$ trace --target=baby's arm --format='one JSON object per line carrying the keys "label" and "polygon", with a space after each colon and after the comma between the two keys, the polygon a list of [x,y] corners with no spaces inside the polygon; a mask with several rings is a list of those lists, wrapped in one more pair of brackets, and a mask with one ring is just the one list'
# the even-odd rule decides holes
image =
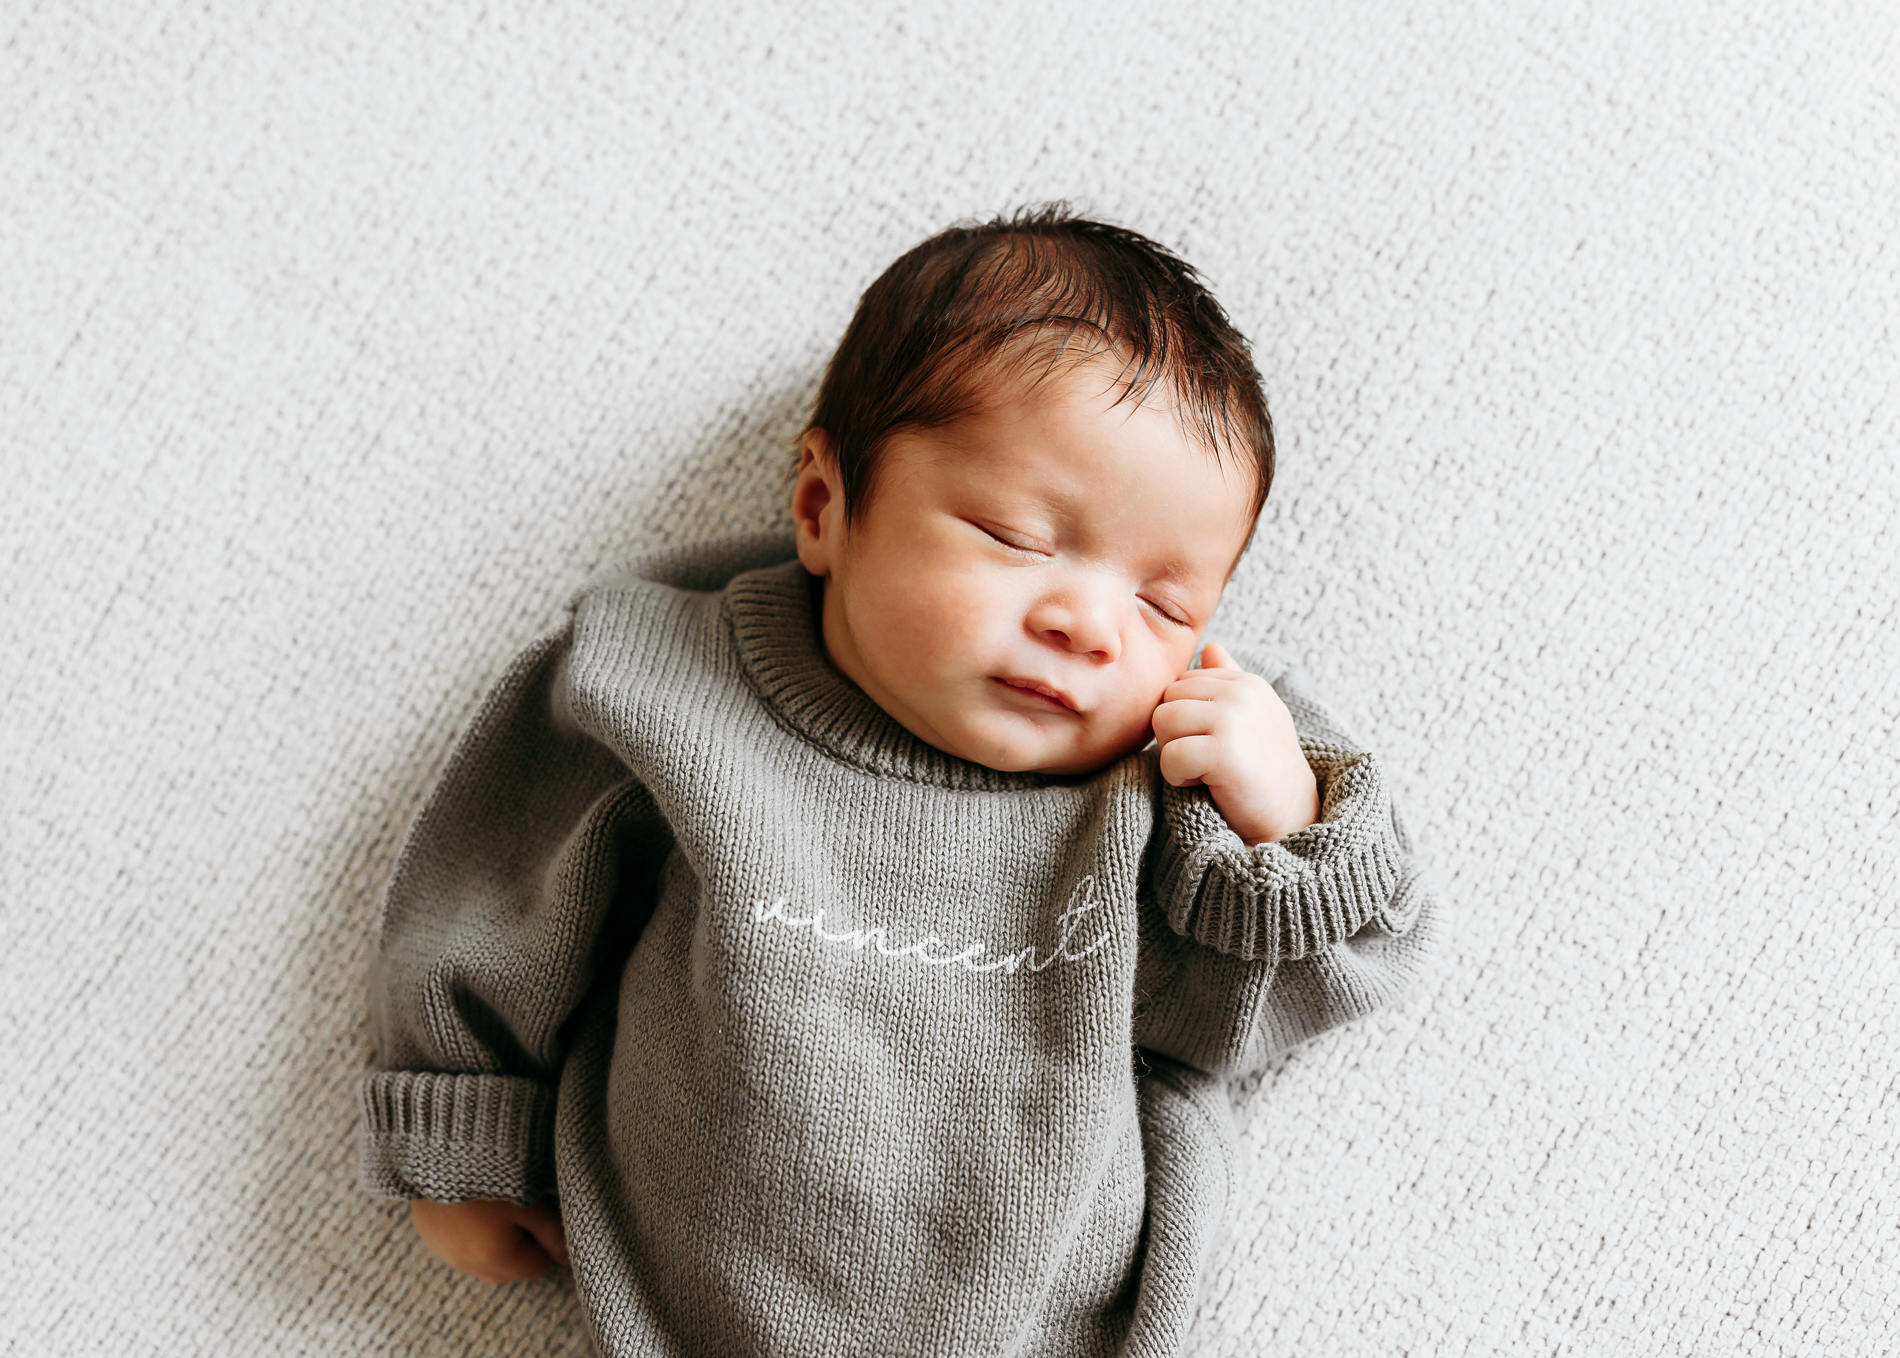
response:
{"label": "baby's arm", "polygon": [[1202,655],[1202,668],[1184,672],[1165,690],[1153,718],[1161,772],[1172,786],[1205,786],[1219,811],[1247,846],[1271,842],[1313,824],[1320,815],[1318,788],[1286,705],[1265,679],[1241,669],[1221,646],[1209,642]]}
{"label": "baby's arm", "polygon": [[[1393,1002],[1420,974],[1436,933],[1436,902],[1392,801],[1380,760],[1344,729],[1286,664],[1261,663],[1268,680],[1215,679],[1240,673],[1225,650],[1208,646],[1209,679],[1192,670],[1173,686],[1155,718],[1165,776],[1158,791],[1156,832],[1149,854],[1138,988],[1147,998],[1137,1015],[1137,1044],[1207,1071],[1233,1075],[1255,1070],[1301,1041]],[[1249,758],[1211,759],[1201,768],[1170,763],[1167,750],[1184,743],[1192,725],[1224,739],[1187,744],[1186,755],[1247,739],[1267,746]],[[1259,799],[1231,796],[1219,785],[1233,767],[1280,799],[1258,822],[1249,815]],[[1247,693],[1257,682],[1270,688],[1274,704]],[[1300,800],[1307,786],[1317,790],[1318,810]],[[1305,778],[1288,766],[1294,756],[1305,766]]]}
{"label": "baby's arm", "polygon": [[650,907],[653,880],[670,840],[651,798],[616,755],[577,726],[566,690],[566,632],[539,642],[513,665],[471,724],[408,838],[387,894],[371,985],[377,1056],[361,1087],[360,1143],[363,1185],[378,1197],[410,1199],[413,1224],[438,1257],[492,1282],[539,1276],[566,1253],[553,1202],[552,1116],[571,1023],[600,973],[623,958]]}

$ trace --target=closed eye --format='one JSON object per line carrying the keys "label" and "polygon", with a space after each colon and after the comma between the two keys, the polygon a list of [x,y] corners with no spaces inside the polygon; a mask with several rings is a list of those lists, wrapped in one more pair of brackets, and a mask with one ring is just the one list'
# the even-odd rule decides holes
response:
{"label": "closed eye", "polygon": [[1013,551],[1026,556],[1042,558],[1052,555],[1052,550],[1047,544],[1013,530],[973,520],[974,525],[995,541]]}
{"label": "closed eye", "polygon": [[1179,616],[1168,608],[1152,600],[1144,598],[1142,601],[1152,610],[1168,622],[1179,627],[1188,628],[1192,625],[1186,617]]}

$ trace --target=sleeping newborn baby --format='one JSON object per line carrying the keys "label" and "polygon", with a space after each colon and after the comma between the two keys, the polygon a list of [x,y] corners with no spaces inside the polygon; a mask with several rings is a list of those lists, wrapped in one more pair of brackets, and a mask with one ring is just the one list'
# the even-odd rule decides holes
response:
{"label": "sleeping newborn baby", "polygon": [[866,293],[822,383],[791,496],[795,536],[727,541],[653,558],[586,591],[565,625],[522,654],[486,702],[410,834],[388,892],[372,985],[378,1053],[362,1092],[362,1175],[372,1193],[411,1199],[416,1226],[440,1256],[489,1280],[533,1277],[569,1257],[601,1350],[618,1354],[1167,1354],[1179,1349],[1236,1176],[1226,1080],[1393,998],[1419,969],[1433,911],[1375,758],[1346,736],[1283,665],[1245,662],[1202,637],[1254,526],[1273,476],[1273,434],[1249,349],[1189,266],[1140,235],[1046,209],[938,235],[899,259]]}

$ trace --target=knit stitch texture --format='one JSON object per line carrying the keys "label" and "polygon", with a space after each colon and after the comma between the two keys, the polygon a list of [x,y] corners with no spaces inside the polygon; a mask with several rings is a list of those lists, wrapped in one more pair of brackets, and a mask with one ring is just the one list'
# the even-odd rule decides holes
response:
{"label": "knit stitch texture", "polygon": [[1322,820],[1273,844],[1245,850],[1202,790],[1167,787],[1149,750],[1080,780],[1000,773],[934,751],[885,715],[826,661],[812,609],[813,586],[784,539],[773,536],[662,555],[585,594],[569,625],[519,658],[475,720],[410,836],[389,891],[375,970],[379,1070],[364,1079],[361,1133],[364,1184],[382,1195],[530,1200],[557,1189],[581,1291],[605,1354],[1165,1355],[1177,1352],[1192,1321],[1202,1271],[1234,1196],[1234,1136],[1222,1077],[1256,1073],[1298,1039],[1362,1016],[1418,976],[1432,930],[1432,906],[1393,907],[1401,882],[1416,882],[1376,759],[1343,733],[1282,665],[1271,676],[1306,719],[1301,736],[1321,785]]}

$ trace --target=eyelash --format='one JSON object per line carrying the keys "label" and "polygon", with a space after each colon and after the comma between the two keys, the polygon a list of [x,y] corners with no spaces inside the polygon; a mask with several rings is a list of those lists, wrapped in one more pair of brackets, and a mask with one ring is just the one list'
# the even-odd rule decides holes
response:
{"label": "eyelash", "polygon": [[[997,531],[979,523],[978,527],[1000,545],[1023,556],[1038,559],[1047,558],[1048,553],[1019,545],[1010,541]],[[1142,602],[1166,621],[1178,627],[1191,628],[1191,621],[1178,616],[1151,600],[1143,598]]]}
{"label": "eyelash", "polygon": [[1045,558],[1049,553],[1023,546],[1010,540],[994,529],[978,524],[981,529],[996,542],[1014,552],[1033,558]]}
{"label": "eyelash", "polygon": [[1177,616],[1152,601],[1144,599],[1143,601],[1160,616],[1170,623],[1185,628],[1192,626],[1187,619]]}

